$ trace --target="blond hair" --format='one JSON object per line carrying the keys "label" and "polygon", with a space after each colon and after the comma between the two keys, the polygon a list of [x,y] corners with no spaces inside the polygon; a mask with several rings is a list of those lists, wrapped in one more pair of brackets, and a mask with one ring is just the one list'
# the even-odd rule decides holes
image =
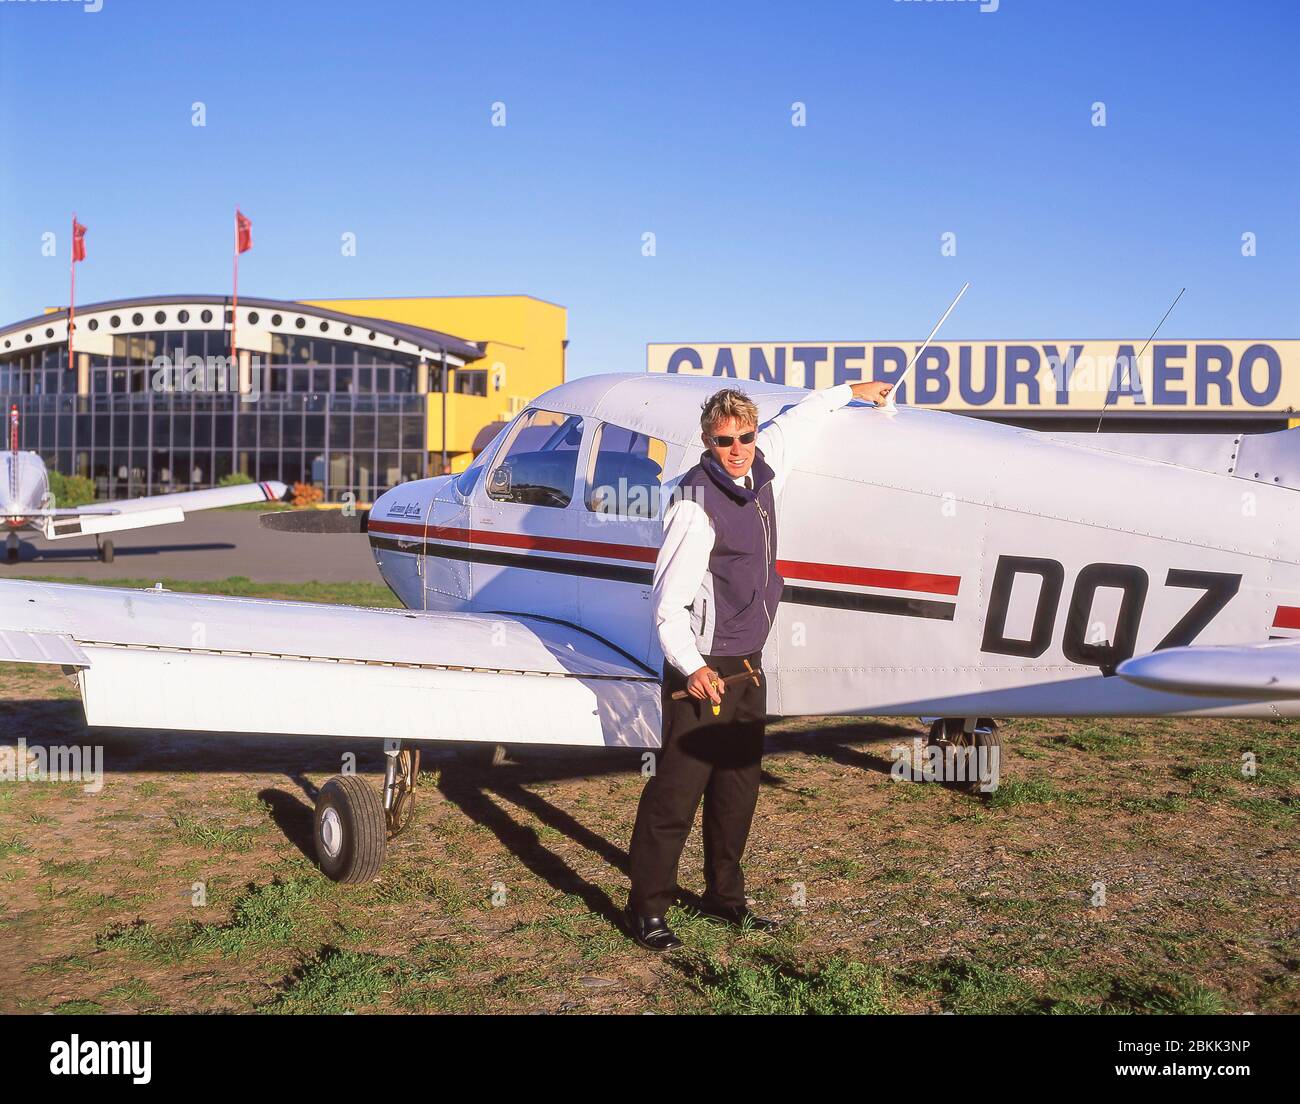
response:
{"label": "blond hair", "polygon": [[702,432],[707,436],[712,434],[713,427],[717,424],[733,418],[741,425],[749,424],[756,427],[758,422],[758,410],[754,402],[743,392],[737,389],[723,389],[713,394],[702,406],[700,422]]}

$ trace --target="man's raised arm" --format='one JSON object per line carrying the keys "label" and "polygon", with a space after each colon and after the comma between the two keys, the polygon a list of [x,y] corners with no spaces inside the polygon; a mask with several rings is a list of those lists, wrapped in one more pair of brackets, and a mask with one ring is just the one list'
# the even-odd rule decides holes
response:
{"label": "man's raised arm", "polygon": [[843,384],[812,392],[794,406],[778,415],[763,427],[756,442],[766,461],[775,473],[773,493],[779,495],[790,472],[815,432],[828,416],[846,405],[854,398],[880,403],[893,387],[889,384],[876,381]]}

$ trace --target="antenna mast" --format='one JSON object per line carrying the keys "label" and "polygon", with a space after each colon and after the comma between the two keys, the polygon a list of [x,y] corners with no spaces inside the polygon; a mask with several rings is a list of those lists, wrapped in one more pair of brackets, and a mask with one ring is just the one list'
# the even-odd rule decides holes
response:
{"label": "antenna mast", "polygon": [[[1140,363],[1140,359],[1179,300],[1186,290],[1184,286],[1180,291],[1159,322],[1135,359]],[[1110,395],[1110,388],[1108,387],[1105,401],[1094,433],[1099,433],[1106,412],[1108,408]],[[1129,368],[1130,374],[1133,368],[1131,363]]]}
{"label": "antenna mast", "polygon": [[936,324],[925,341],[913,356],[886,398],[886,405],[893,407],[895,403],[895,397],[908,377],[912,369],[931,342],[943,323],[955,307],[970,285],[968,280],[959,291],[947,309]]}

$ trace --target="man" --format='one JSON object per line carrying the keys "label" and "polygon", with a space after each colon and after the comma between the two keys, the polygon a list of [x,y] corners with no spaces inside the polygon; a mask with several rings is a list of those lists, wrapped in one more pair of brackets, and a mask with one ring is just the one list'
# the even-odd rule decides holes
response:
{"label": "man", "polygon": [[[813,393],[757,431],[757,406],[738,389],[719,390],[704,404],[700,421],[704,450],[700,462],[665,489],[664,539],[656,561],[652,595],[653,615],[665,659],[662,693],[663,738],[654,773],[640,799],[630,850],[631,889],[626,915],[630,933],[643,946],[660,952],[682,945],[664,918],[677,893],[678,861],[702,797],[704,802],[703,839],[706,891],[699,910],[705,917],[736,926],[770,930],[777,925],[752,914],[746,904],[741,861],[757,799],[766,713],[766,677],[724,684],[722,680],[745,669],[745,661],[760,671],[763,647],[772,625],[784,583],[776,570],[776,504],[798,456],[825,419],[855,397],[877,403],[891,391],[890,385],[874,382],[846,384]],[[675,702],[670,695],[682,689],[688,696]]]}

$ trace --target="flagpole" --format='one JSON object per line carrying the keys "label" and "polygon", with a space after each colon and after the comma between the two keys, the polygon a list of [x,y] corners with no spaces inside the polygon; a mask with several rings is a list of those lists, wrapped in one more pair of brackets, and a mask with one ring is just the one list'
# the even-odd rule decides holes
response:
{"label": "flagpole", "polygon": [[70,241],[70,295],[67,344],[68,348],[68,370],[75,370],[74,353],[75,301],[76,229],[77,221],[75,211],[72,217],[72,235]]}
{"label": "flagpole", "polygon": [[239,210],[236,206],[234,249],[233,264],[234,268],[233,285],[233,299],[231,325],[231,340],[230,344],[232,365],[238,380],[238,364],[236,344],[236,331],[238,292],[239,225]]}

